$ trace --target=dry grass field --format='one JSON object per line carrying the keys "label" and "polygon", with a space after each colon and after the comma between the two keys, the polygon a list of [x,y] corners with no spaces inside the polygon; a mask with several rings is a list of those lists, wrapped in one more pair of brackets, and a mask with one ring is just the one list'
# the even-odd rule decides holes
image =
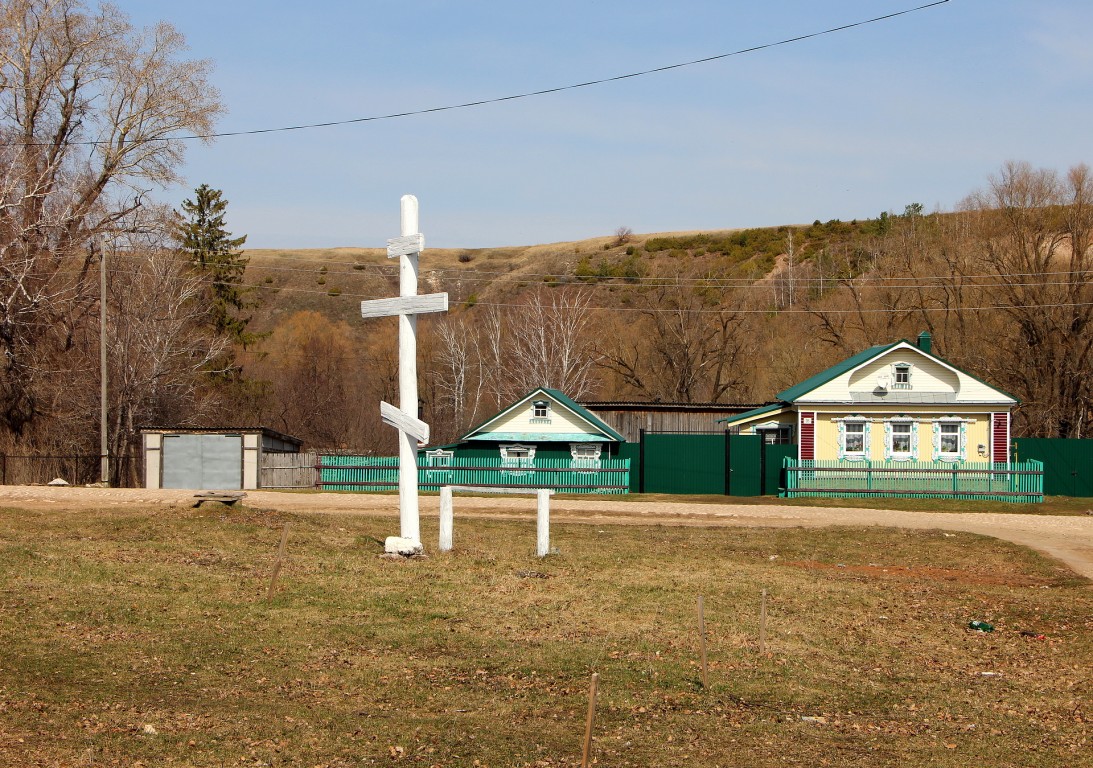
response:
{"label": "dry grass field", "polygon": [[[559,554],[535,559],[534,523],[525,520],[469,520],[456,529],[456,551],[408,561],[384,560],[377,539],[390,533],[391,521],[373,516],[300,514],[206,505],[201,508],[0,509],[0,764],[7,766],[579,766],[590,675],[601,674],[592,756],[600,766],[1061,766],[1087,761],[1093,634],[1093,591],[1053,563],[1019,547],[967,533],[886,529],[721,528],[562,523],[551,530]],[[710,687],[700,684],[696,601],[705,598]],[[284,525],[290,526],[286,560],[274,598],[265,597]],[[758,650],[760,590],[769,592],[766,654]],[[968,630],[973,618],[994,623],[993,634]],[[424,520],[423,538],[435,541],[435,520]]]}

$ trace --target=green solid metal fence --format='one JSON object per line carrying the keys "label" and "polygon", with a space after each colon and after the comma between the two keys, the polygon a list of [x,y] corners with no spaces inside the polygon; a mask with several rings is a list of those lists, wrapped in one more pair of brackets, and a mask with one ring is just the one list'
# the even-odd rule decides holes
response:
{"label": "green solid metal fence", "polygon": [[1044,494],[1077,497],[1093,497],[1093,439],[1027,438],[1018,438],[1013,441],[1013,459],[1019,461],[1035,460],[1043,462],[1045,467]]}
{"label": "green solid metal fence", "polygon": [[[620,494],[629,492],[630,459],[606,459],[594,464],[564,459],[535,459],[522,465],[512,465],[499,458],[445,459],[443,465],[430,458],[418,457],[418,483],[421,490],[436,490],[445,485],[473,486],[497,488],[547,488],[566,493],[591,493]],[[324,490],[385,491],[398,489],[398,458],[336,455],[319,456],[320,487]]]}
{"label": "green solid metal fence", "polygon": [[790,498],[807,497],[926,497],[954,499],[972,498],[1027,503],[1043,502],[1043,463],[1038,461],[1003,463],[966,463],[957,465],[931,462],[910,462],[894,463],[803,460],[785,458],[786,489],[783,495]]}

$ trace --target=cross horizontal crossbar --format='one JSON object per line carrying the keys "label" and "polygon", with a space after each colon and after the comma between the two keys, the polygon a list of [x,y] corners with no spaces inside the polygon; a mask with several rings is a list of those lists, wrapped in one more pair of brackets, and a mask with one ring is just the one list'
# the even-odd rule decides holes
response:
{"label": "cross horizontal crossbar", "polygon": [[361,301],[361,314],[363,318],[386,317],[400,315],[407,315],[427,313],[444,312],[448,310],[448,293],[443,293],[428,294]]}
{"label": "cross horizontal crossbar", "polygon": [[420,233],[419,233],[388,239],[387,252],[388,258],[396,258],[400,256],[418,253],[424,250],[424,236]]}
{"label": "cross horizontal crossbar", "polygon": [[457,485],[452,486],[443,486],[449,488],[453,491],[470,492],[496,493],[511,494],[536,494],[544,490],[549,495],[554,495],[554,489],[487,486]]}
{"label": "cross horizontal crossbar", "polygon": [[384,422],[415,438],[420,443],[429,443],[430,428],[428,424],[405,413],[400,409],[384,401],[381,401],[380,408],[381,417]]}

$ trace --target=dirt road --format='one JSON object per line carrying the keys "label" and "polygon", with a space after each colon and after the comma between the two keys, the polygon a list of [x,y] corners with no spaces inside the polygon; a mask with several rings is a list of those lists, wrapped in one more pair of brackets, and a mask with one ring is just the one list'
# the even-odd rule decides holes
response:
{"label": "dirt road", "polygon": [[[936,513],[850,508],[832,508],[704,503],[678,503],[566,498],[551,500],[551,516],[565,521],[604,524],[667,524],[717,526],[793,527],[846,526],[877,526],[962,531],[991,536],[1035,549],[1058,560],[1077,573],[1093,581],[1093,516],[1046,516],[1022,514],[972,513]],[[192,506],[193,491],[31,486],[0,486],[0,507],[73,509],[147,505]],[[245,503],[251,507],[309,514],[358,514],[391,516],[393,533],[397,533],[397,496],[249,491]],[[535,513],[533,497],[456,497],[455,516],[496,517]],[[421,514],[434,517],[438,511],[438,497],[426,496],[421,498]]]}

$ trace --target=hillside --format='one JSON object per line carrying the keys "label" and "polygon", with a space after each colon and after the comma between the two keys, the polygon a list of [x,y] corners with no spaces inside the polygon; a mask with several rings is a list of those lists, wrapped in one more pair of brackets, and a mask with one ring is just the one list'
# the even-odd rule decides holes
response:
{"label": "hillside", "polygon": [[[793,248],[798,264],[822,259],[830,251],[833,260],[825,268],[832,280],[848,276],[855,268],[847,268],[845,254],[861,251],[868,239],[884,231],[884,219],[751,229],[617,235],[548,244],[475,249],[426,249],[420,259],[420,292],[448,291],[452,309],[480,304],[509,304],[531,287],[573,285],[596,289],[596,306],[608,309],[628,304],[634,292],[653,279],[686,274],[739,283],[766,283],[785,270],[789,248]],[[262,303],[253,320],[258,331],[271,331],[297,311],[318,311],[332,320],[358,321],[360,300],[397,295],[397,268],[382,248],[347,248],[325,249],[262,249],[245,251],[249,261],[245,282],[254,287]],[[841,266],[833,255],[842,254]]]}

